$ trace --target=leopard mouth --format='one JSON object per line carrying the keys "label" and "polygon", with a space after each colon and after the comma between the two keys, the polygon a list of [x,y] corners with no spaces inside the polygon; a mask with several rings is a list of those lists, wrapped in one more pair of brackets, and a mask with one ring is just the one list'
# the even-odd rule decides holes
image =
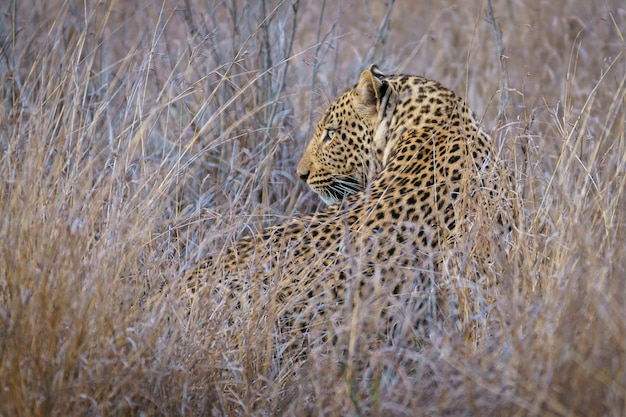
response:
{"label": "leopard mouth", "polygon": [[340,179],[334,178],[331,183],[318,188],[313,188],[327,205],[331,205],[343,199],[347,195],[353,194],[363,190],[363,185],[355,179],[351,177],[347,177]]}

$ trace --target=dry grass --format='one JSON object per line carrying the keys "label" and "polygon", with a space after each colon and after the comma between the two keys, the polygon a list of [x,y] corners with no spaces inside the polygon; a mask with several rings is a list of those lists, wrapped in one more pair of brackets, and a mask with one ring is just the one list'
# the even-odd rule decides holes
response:
{"label": "dry grass", "polygon": [[[621,1],[503,0],[494,2],[495,17],[502,32],[509,97],[503,119],[497,122],[501,63],[484,2],[392,2],[388,20],[383,2],[246,2],[86,2],[32,0],[0,5],[0,210],[3,219],[0,234],[0,415],[332,415],[623,416],[626,408],[626,139],[625,135],[626,65],[626,10]],[[279,364],[273,349],[276,345],[263,320],[261,301],[232,321],[229,301],[208,297],[195,305],[191,315],[178,278],[207,252],[215,253],[241,235],[292,216],[322,208],[316,197],[295,177],[295,166],[323,104],[349,83],[368,62],[377,62],[383,70],[422,74],[437,79],[465,96],[493,133],[514,170],[524,201],[519,243],[503,266],[505,285],[497,301],[501,316],[489,339],[475,348],[450,335],[404,357],[416,364],[412,373],[405,373],[396,352],[374,352],[372,360],[396,371],[393,375],[356,384],[347,378],[334,350],[311,352],[307,363]]]}

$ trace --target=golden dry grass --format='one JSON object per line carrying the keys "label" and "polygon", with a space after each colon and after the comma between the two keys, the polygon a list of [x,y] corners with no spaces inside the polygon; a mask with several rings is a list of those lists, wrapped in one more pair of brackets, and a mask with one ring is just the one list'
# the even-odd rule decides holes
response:
{"label": "golden dry grass", "polygon": [[[101,3],[34,0],[0,5],[0,241],[0,416],[85,415],[365,415],[532,416],[623,416],[626,408],[626,108],[626,9],[621,1],[548,0],[494,0],[494,15],[502,33],[503,56],[500,60],[485,1],[389,2],[390,14],[382,2],[180,1],[114,1]],[[373,61],[385,71],[421,74],[439,80],[465,97],[493,135],[513,169],[523,203],[518,246],[502,264],[504,285],[496,301],[500,315],[485,342],[472,347],[450,334],[403,358],[415,363],[411,373],[403,372],[402,361],[393,351],[374,352],[370,360],[397,372],[356,384],[337,363],[340,351],[311,351],[307,362],[279,363],[260,301],[246,312],[233,313],[227,300],[209,296],[195,303],[190,316],[180,277],[207,253],[214,253],[250,231],[323,207],[297,178],[294,170],[316,119],[326,102]],[[504,117],[496,117],[504,99]]]}

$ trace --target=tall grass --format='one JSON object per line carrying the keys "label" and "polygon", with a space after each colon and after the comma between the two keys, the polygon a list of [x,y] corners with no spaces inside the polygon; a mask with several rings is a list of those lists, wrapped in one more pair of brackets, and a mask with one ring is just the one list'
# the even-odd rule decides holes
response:
{"label": "tall grass", "polygon": [[[128,2],[30,1],[0,5],[0,241],[0,415],[461,415],[622,416],[626,407],[626,139],[625,135],[626,65],[626,11],[620,1],[598,3],[571,0],[495,1],[493,6],[505,53],[500,57],[484,2],[317,2],[243,1]],[[474,347],[450,334],[400,358],[391,349],[372,352],[371,362],[397,370],[393,376],[354,383],[338,363],[340,353],[329,348],[312,351],[307,362],[281,363],[259,301],[248,311],[234,312],[230,301],[209,296],[191,303],[179,278],[207,253],[217,253],[241,236],[323,206],[295,175],[296,163],[325,104],[372,61],[386,71],[425,74],[463,94],[492,133],[514,173],[523,204],[517,245],[502,264],[504,283],[497,300],[499,315],[485,341]],[[509,93],[502,119],[498,119],[501,60],[505,61]],[[403,373],[402,359],[415,363],[412,373]]]}

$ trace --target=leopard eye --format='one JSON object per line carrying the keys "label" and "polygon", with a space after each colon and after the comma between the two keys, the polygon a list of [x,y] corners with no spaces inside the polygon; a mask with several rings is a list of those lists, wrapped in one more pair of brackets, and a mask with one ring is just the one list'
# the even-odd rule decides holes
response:
{"label": "leopard eye", "polygon": [[325,128],[325,133],[323,138],[323,142],[329,142],[333,139],[336,132],[336,130],[334,129],[327,128],[326,130]]}

